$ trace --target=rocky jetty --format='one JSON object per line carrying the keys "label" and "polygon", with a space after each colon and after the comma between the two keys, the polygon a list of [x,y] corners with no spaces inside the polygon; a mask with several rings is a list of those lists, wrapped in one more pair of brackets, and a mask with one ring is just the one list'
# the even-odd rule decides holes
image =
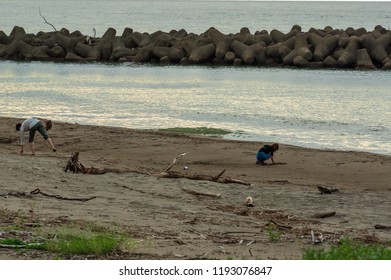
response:
{"label": "rocky jetty", "polygon": [[122,34],[118,35],[115,29],[109,28],[101,38],[87,36],[78,31],[71,32],[63,27],[60,31],[46,32],[39,32],[35,34],[27,34],[22,27],[15,26],[9,35],[0,30],[0,59],[9,60],[64,61],[78,62],[93,61],[174,64],[196,64],[268,66],[314,68],[386,69],[391,69],[391,31],[377,25],[372,31],[368,31],[364,28],[335,29],[329,26],[322,29],[311,28],[305,33],[299,25],[294,25],[287,34],[275,29],[269,32],[265,30],[251,33],[249,29],[244,27],[237,34],[225,34],[212,27],[200,34],[189,33],[184,29],[167,32],[159,31],[152,33],[142,33],[126,27]]}

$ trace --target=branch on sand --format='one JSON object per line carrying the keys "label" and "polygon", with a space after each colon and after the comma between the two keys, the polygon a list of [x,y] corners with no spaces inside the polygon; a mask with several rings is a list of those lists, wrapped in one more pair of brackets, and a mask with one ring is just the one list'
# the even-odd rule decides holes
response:
{"label": "branch on sand", "polygon": [[85,198],[72,198],[64,197],[59,195],[55,195],[49,194],[43,192],[39,189],[36,189],[28,193],[24,192],[11,192],[6,195],[9,195],[17,197],[21,197],[30,198],[36,195],[40,194],[44,196],[61,200],[76,201],[80,201],[85,202],[96,198],[96,196]]}
{"label": "branch on sand", "polygon": [[162,178],[184,178],[192,180],[202,180],[223,183],[227,183],[225,184],[231,183],[247,185],[250,185],[250,183],[245,182],[241,180],[233,179],[230,178],[220,179],[223,174],[225,173],[226,169],[223,169],[220,173],[215,176],[200,174],[186,174],[175,171],[171,171],[172,167],[176,164],[178,160],[187,154],[188,153],[183,153],[179,155],[178,155],[167,168],[162,171],[158,176]]}
{"label": "branch on sand", "polygon": [[198,195],[213,197],[218,198],[222,197],[221,196],[221,194],[206,193],[197,191],[184,188],[181,188],[182,190],[191,194],[199,196]]}

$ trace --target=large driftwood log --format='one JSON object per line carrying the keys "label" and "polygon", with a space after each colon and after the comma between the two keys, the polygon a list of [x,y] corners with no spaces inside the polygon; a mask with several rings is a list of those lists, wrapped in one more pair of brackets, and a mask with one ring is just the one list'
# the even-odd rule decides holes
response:
{"label": "large driftwood log", "polygon": [[190,174],[182,173],[175,171],[171,171],[172,167],[177,163],[179,159],[186,155],[188,153],[183,153],[179,155],[178,155],[167,168],[162,171],[158,176],[164,178],[184,178],[192,180],[202,180],[215,182],[226,183],[226,184],[231,183],[241,184],[245,185],[249,185],[251,184],[240,180],[227,178],[223,179],[220,179],[222,175],[226,172],[226,169],[223,169],[218,175],[214,176],[202,174]]}

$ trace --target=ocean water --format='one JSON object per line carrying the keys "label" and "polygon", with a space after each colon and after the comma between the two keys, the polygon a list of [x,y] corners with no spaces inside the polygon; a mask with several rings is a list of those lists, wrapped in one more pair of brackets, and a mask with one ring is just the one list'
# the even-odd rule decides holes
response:
{"label": "ocean water", "polygon": [[[40,116],[59,121],[147,129],[178,127],[213,127],[232,131],[228,138],[269,142],[277,142],[315,148],[363,151],[391,155],[391,92],[389,71],[313,70],[281,68],[244,67],[174,66],[92,63],[88,64],[0,61],[0,116],[15,117]],[[308,2],[210,1],[128,1],[123,0],[107,1],[99,0],[61,1],[1,1],[3,14],[0,20],[0,30],[9,33],[15,25],[24,27],[27,32],[52,31],[51,27],[43,22],[39,14],[38,6],[47,20],[59,29],[63,27],[90,35],[93,27],[99,37],[111,26],[120,34],[126,26],[142,32],[166,31],[183,28],[190,32],[200,33],[213,26],[226,33],[237,32],[243,27],[249,27],[251,31],[278,29],[287,33],[294,24],[300,24],[305,31],[312,27],[320,28],[329,25],[335,28],[364,27],[371,31],[378,24],[388,28],[391,24],[391,2]]]}
{"label": "ocean water", "polygon": [[283,32],[288,32],[294,24],[299,24],[305,32],[312,27],[321,28],[328,26],[335,28],[345,29],[349,27],[358,28],[362,27],[372,31],[376,25],[381,25],[387,29],[391,27],[391,2],[387,1],[380,2],[370,1],[365,2],[341,1],[257,1],[235,0],[203,0],[199,1],[189,0],[49,0],[0,0],[1,13],[0,24],[0,30],[8,34],[15,25],[24,27],[27,33],[36,33],[40,31],[53,31],[52,27],[44,21],[41,15],[58,30],[64,27],[72,31],[78,30],[87,35],[93,35],[93,27],[96,31],[98,36],[102,36],[109,27],[115,28],[120,35],[127,26],[139,32],[154,32],[158,30],[166,31],[184,29],[189,32],[202,33],[212,26],[224,33],[238,32],[242,27],[247,27],[252,31],[277,29]]}

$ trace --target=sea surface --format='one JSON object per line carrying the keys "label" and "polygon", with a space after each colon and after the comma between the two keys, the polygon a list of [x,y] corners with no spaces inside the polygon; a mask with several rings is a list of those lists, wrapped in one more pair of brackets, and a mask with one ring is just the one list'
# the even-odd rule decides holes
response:
{"label": "sea surface", "polygon": [[[370,71],[344,70],[312,70],[285,68],[202,66],[172,66],[94,63],[83,64],[69,63],[0,61],[0,116],[13,117],[43,116],[56,121],[146,129],[181,127],[210,127],[233,131],[226,138],[266,142],[276,142],[321,149],[363,151],[391,155],[391,71]],[[2,15],[0,19],[0,30],[9,34],[15,25],[23,27],[29,33],[54,30],[41,16],[58,29],[80,30],[84,35],[91,35],[94,27],[99,38],[109,27],[115,28],[119,36],[126,27],[142,32],[166,31],[184,29],[189,32],[202,33],[212,26],[224,33],[236,33],[243,27],[248,27],[251,32],[276,29],[287,33],[294,24],[299,24],[304,31],[327,26],[344,29],[348,27],[373,29],[378,24],[388,29],[391,25],[391,2],[323,2],[199,1],[171,1],[82,0],[34,1],[26,0],[12,1],[0,0]]]}

